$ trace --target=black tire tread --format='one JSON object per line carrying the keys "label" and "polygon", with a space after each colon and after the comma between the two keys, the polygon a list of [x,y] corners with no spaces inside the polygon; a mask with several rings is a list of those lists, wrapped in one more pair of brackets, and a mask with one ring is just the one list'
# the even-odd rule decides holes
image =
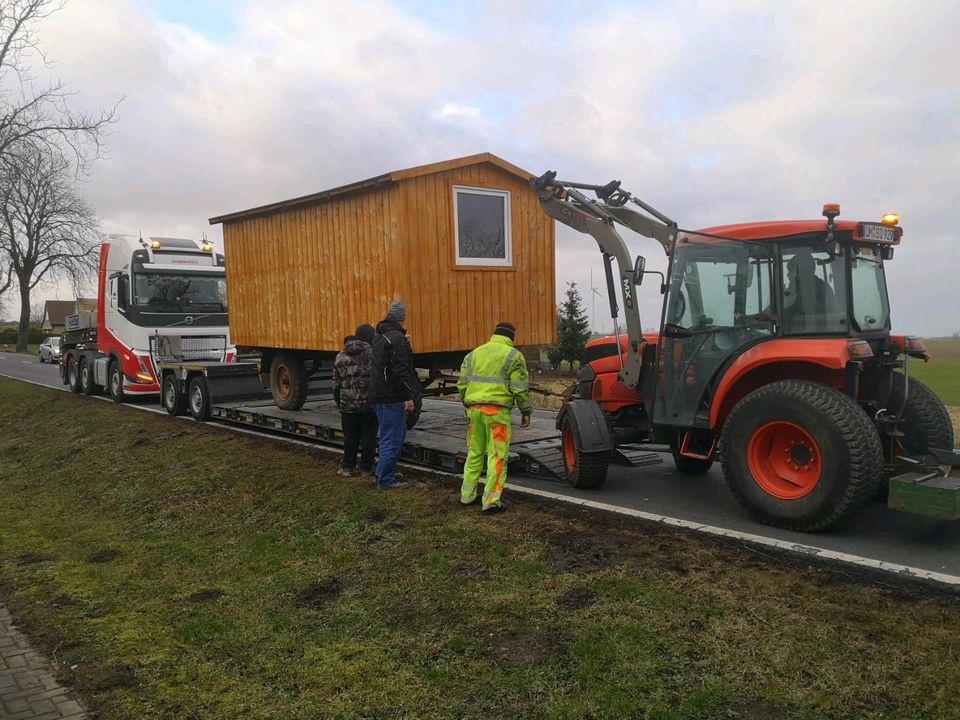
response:
{"label": "black tire tread", "polygon": [[[909,380],[907,403],[903,410],[904,422],[902,429],[906,433],[905,444],[910,442],[911,435],[919,441],[915,451],[925,453],[930,447],[949,450],[954,449],[955,438],[952,420],[943,403],[930,388],[911,376]],[[895,372],[893,386],[887,407],[898,411],[903,401],[902,397],[903,375]]]}
{"label": "black tire tread", "polygon": [[[808,532],[822,531],[837,526],[857,515],[873,498],[883,472],[883,452],[878,432],[869,417],[852,398],[824,385],[807,381],[785,380],[768,384],[751,393],[738,403],[725,422],[721,436],[722,462],[724,476],[728,486],[740,504],[752,515],[766,524],[787,529]],[[846,491],[834,507],[825,514],[807,521],[784,521],[753,510],[739,490],[727,457],[731,434],[742,416],[751,412],[752,400],[778,394],[792,396],[793,401],[807,403],[831,419],[841,430],[841,441],[847,445],[850,458],[850,481]]]}

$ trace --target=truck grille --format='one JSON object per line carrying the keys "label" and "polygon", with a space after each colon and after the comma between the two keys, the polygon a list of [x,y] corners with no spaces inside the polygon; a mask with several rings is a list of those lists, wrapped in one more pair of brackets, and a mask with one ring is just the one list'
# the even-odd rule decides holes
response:
{"label": "truck grille", "polygon": [[203,360],[216,361],[223,361],[226,348],[226,338],[222,336],[203,336],[197,337],[161,336],[151,338],[151,349],[158,362],[199,361]]}

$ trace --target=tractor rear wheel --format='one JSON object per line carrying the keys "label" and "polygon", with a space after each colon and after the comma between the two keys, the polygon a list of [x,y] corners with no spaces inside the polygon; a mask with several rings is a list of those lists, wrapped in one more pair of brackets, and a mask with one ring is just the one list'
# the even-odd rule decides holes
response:
{"label": "tractor rear wheel", "polygon": [[569,484],[573,487],[579,489],[592,489],[600,487],[605,482],[611,454],[610,450],[587,453],[581,450],[581,444],[575,426],[568,415],[564,417],[561,429],[562,450],[565,467]]}
{"label": "tractor rear wheel", "polygon": [[287,410],[297,410],[301,409],[307,397],[308,387],[307,374],[302,360],[290,353],[283,352],[277,354],[272,360],[270,370],[270,389],[277,407]]}
{"label": "tractor rear wheel", "polygon": [[894,412],[903,407],[903,423],[900,428],[905,436],[902,441],[904,452],[909,455],[924,455],[930,448],[953,450],[955,441],[953,425],[950,416],[941,400],[925,384],[911,377],[909,381],[906,404],[903,406],[903,374],[894,374],[893,386],[887,407]]}
{"label": "tractor rear wheel", "polygon": [[864,410],[850,397],[827,386],[805,381],[788,380],[769,384],[749,394],[737,404],[727,419],[721,436],[722,462],[725,479],[735,497],[754,518],[766,524],[804,532],[820,531],[840,524],[858,514],[874,495],[883,471],[883,451],[878,431]]}

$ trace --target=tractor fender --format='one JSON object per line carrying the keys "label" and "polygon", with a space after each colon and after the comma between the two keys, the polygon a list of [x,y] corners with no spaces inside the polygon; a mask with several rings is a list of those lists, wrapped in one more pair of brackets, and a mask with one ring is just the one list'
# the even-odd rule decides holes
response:
{"label": "tractor fender", "polygon": [[611,450],[616,446],[603,411],[599,404],[591,400],[579,399],[574,399],[566,402],[558,415],[557,422],[558,429],[562,427],[564,421],[567,417],[574,427],[582,452],[589,453]]}
{"label": "tractor fender", "polygon": [[735,404],[747,394],[758,387],[777,380],[790,379],[804,379],[842,388],[846,364],[851,359],[847,338],[828,339],[812,338],[777,338],[755,345],[739,356],[725,371],[717,386],[710,408],[710,428],[715,429],[721,425]]}

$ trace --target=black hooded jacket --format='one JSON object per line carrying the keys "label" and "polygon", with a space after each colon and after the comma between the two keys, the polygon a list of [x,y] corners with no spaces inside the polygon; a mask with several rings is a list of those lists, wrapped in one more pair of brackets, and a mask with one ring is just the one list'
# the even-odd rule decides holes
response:
{"label": "black hooded jacket", "polygon": [[398,323],[392,320],[384,320],[377,325],[377,333],[373,345],[369,393],[368,400],[371,404],[401,402],[413,399],[418,393],[414,386],[412,350],[404,328]]}

